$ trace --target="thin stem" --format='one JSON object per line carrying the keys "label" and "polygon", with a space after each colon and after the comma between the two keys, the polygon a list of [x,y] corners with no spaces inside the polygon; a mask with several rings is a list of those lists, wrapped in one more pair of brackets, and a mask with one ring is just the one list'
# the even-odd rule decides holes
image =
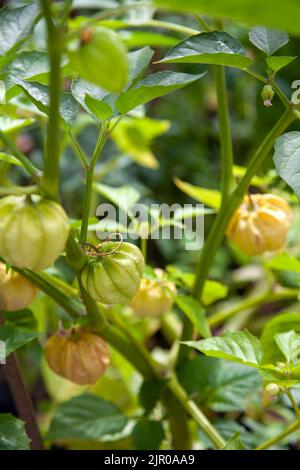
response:
{"label": "thin stem", "polygon": [[41,275],[39,273],[26,269],[22,269],[15,267],[13,267],[14,270],[31,281],[33,283],[42,291],[49,296],[67,312],[73,320],[77,320],[81,316],[85,314],[84,310],[79,302],[68,295],[66,295],[59,289]]}
{"label": "thin stem", "polygon": [[188,396],[185,391],[174,377],[168,383],[168,388],[171,390],[183,407],[188,413],[196,422],[206,435],[211,441],[217,449],[223,449],[226,443],[195,403]]}
{"label": "thin stem", "polygon": [[27,434],[31,440],[31,450],[44,450],[44,447],[38,427],[31,399],[23,380],[18,359],[15,353],[11,353],[6,359],[6,363],[2,367],[13,398],[20,417],[24,422]]}
{"label": "thin stem", "polygon": [[49,112],[49,118],[47,130],[47,136],[44,160],[44,176],[43,185],[45,193],[50,199],[58,200],[59,184],[59,168],[60,146],[60,118],[59,109],[60,101],[61,75],[62,36],[61,32],[63,28],[57,28],[52,17],[51,4],[48,0],[40,0],[41,5],[47,28],[48,40],[48,47],[50,58],[49,99],[50,97]]}
{"label": "thin stem", "polygon": [[258,73],[252,69],[248,67],[243,70],[246,72],[250,75],[262,82],[266,84],[271,84],[274,90],[286,108],[291,108],[291,103],[284,93],[282,91],[280,88],[272,78],[267,78]]}
{"label": "thin stem", "polygon": [[291,424],[283,431],[276,436],[266,441],[258,446],[255,450],[265,450],[273,446],[279,442],[280,442],[286,437],[300,429],[300,420],[296,420],[298,421],[295,421]]}
{"label": "thin stem", "polygon": [[250,75],[262,82],[266,84],[268,83],[268,79],[263,76],[257,72],[252,69],[248,67],[247,67],[243,70],[246,72]]}
{"label": "thin stem", "polygon": [[86,154],[74,136],[71,131],[68,131],[68,136],[70,140],[72,147],[75,153],[79,158],[79,159],[83,166],[87,171],[88,167],[88,158]]}
{"label": "thin stem", "polygon": [[239,206],[252,179],[272,148],[275,141],[287,128],[296,118],[291,110],[286,110],[262,143],[251,160],[247,170],[236,189],[229,197],[217,215],[210,231],[197,266],[196,271],[195,282],[193,288],[193,295],[200,300],[205,282],[207,278],[212,264],[223,239],[227,226],[232,215]]}
{"label": "thin stem", "polygon": [[285,394],[286,394],[289,399],[291,403],[297,418],[300,420],[300,410],[294,397],[292,392],[290,390],[286,390]]}
{"label": "thin stem", "polygon": [[146,26],[161,28],[180,33],[184,34],[188,36],[199,34],[199,31],[195,29],[184,26],[174,23],[158,20],[146,20],[148,21],[143,21],[137,24],[130,24],[130,28],[135,27],[148,27]]}
{"label": "thin stem", "polygon": [[[160,370],[161,366],[155,362],[148,350],[144,346],[131,332],[129,328],[124,323],[118,314],[114,312],[112,321],[119,330],[127,337],[129,341],[135,348],[139,353],[145,360],[151,368],[153,375],[160,379],[161,379],[164,370]],[[108,315],[109,318],[111,311]]]}
{"label": "thin stem", "polygon": [[235,184],[233,173],[233,152],[228,103],[227,91],[226,86],[225,67],[221,66],[214,66],[214,74],[216,87],[218,106],[218,117],[220,133],[221,153],[221,182],[222,204],[224,204]]}
{"label": "thin stem", "polygon": [[94,173],[93,168],[89,168],[87,171],[86,176],[86,183],[84,200],[83,207],[83,214],[80,234],[79,238],[79,242],[81,243],[85,243],[87,238],[88,229],[88,225],[90,213],[90,206],[92,190],[93,181]]}
{"label": "thin stem", "polygon": [[9,148],[15,158],[23,165],[25,169],[32,178],[37,184],[40,184],[42,173],[39,169],[34,166],[31,162],[17,147],[1,130],[0,133],[0,139],[3,141],[7,148]]}
{"label": "thin stem", "polygon": [[36,185],[31,185],[33,186],[28,186],[24,187],[20,186],[8,186],[0,187],[0,195],[8,195],[6,194],[20,196],[25,195],[38,194],[39,192],[39,187]]}
{"label": "thin stem", "polygon": [[283,92],[273,79],[269,79],[269,82],[272,86],[275,92],[278,96],[287,109],[291,107],[291,103],[290,101]]}
{"label": "thin stem", "polygon": [[271,292],[269,289],[264,292],[256,295],[251,296],[240,302],[224,310],[215,313],[208,318],[208,323],[211,327],[215,327],[220,325],[224,323],[224,322],[249,309],[252,309],[261,305],[265,303],[269,303],[284,300],[293,299],[297,299],[299,294],[298,289],[285,289],[279,292]]}
{"label": "thin stem", "polygon": [[79,243],[85,243],[87,238],[88,224],[90,213],[91,200],[93,184],[94,175],[94,171],[97,160],[101,152],[108,137],[107,129],[108,123],[103,123],[100,130],[95,149],[92,156],[90,165],[87,167],[86,174],[86,183],[84,200],[83,207],[83,214],[80,234],[79,239]]}

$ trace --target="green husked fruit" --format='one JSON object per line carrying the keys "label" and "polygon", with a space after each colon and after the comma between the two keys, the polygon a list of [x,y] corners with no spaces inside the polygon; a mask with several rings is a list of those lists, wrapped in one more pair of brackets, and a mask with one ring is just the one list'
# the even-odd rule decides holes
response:
{"label": "green husked fruit", "polygon": [[144,261],[143,256],[139,248],[132,244],[128,243],[122,243],[117,250],[116,247],[120,244],[116,242],[104,243],[101,252],[107,255],[94,258],[89,261],[83,270],[81,278],[83,285],[91,297],[100,302],[106,304],[120,304],[118,303],[128,304],[139,289],[144,270]]}
{"label": "green husked fruit", "polygon": [[70,44],[68,52],[72,68],[82,78],[99,86],[111,92],[116,92],[121,91],[127,82],[128,76],[128,61],[125,47],[116,33],[107,28],[98,28],[94,31],[86,30],[82,33],[81,40]]}
{"label": "green husked fruit", "polygon": [[23,197],[8,196],[0,200],[0,255],[8,263],[20,268],[26,268],[40,270],[47,268],[52,265],[57,258],[61,255],[65,247],[69,232],[68,218],[62,207],[53,201],[37,198],[33,200]]}

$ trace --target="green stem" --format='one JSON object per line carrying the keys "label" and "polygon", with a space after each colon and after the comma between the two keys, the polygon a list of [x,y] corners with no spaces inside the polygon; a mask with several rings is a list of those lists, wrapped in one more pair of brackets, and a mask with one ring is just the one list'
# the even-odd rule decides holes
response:
{"label": "green stem", "polygon": [[291,108],[291,103],[284,93],[282,91],[273,78],[267,78],[258,73],[251,69],[251,68],[248,67],[243,70],[246,72],[263,83],[267,84],[271,84],[274,90],[286,108]]}
{"label": "green stem", "polygon": [[300,410],[294,397],[291,391],[289,390],[288,390],[285,392],[291,403],[297,418],[300,422]]}
{"label": "green stem", "polygon": [[108,137],[107,129],[108,125],[107,123],[103,123],[101,127],[95,148],[91,160],[91,162],[87,168],[86,173],[86,184],[84,200],[83,209],[83,214],[80,235],[79,239],[79,243],[85,243],[87,238],[88,227],[88,223],[90,214],[90,209],[92,192],[94,175],[95,166],[98,158],[101,153],[106,141]]}
{"label": "green stem", "polygon": [[206,435],[211,441],[217,449],[221,449],[225,447],[225,442],[223,439],[195,403],[195,402],[190,399],[184,390],[175,378],[172,378],[168,383],[168,387],[173,393],[183,407],[188,413],[196,422]]}
{"label": "green stem", "polygon": [[184,26],[174,23],[158,20],[146,20],[148,21],[143,21],[138,24],[130,24],[130,28],[133,27],[148,27],[146,26],[161,28],[180,33],[184,34],[188,36],[199,34],[199,31],[195,29]]}
{"label": "green stem", "polygon": [[87,171],[86,176],[86,183],[84,200],[83,207],[83,214],[80,234],[79,241],[81,243],[85,243],[87,238],[88,228],[88,224],[90,213],[90,204],[91,200],[92,188],[94,173],[94,169],[90,167]]}
{"label": "green stem", "polygon": [[244,311],[260,306],[261,304],[274,302],[283,300],[296,299],[298,298],[299,293],[297,289],[285,289],[279,292],[271,292],[268,288],[268,290],[262,293],[256,295],[251,296],[240,302],[230,307],[225,310],[215,313],[208,318],[208,323],[210,327],[214,327],[218,326],[222,324],[226,321]]}
{"label": "green stem", "polygon": [[47,28],[48,42],[48,47],[50,58],[49,99],[50,97],[49,112],[49,116],[45,154],[44,159],[44,174],[43,185],[45,194],[51,199],[57,200],[59,189],[59,168],[60,146],[60,123],[59,106],[60,102],[61,74],[62,37],[63,27],[57,28],[52,17],[51,4],[50,0],[40,0],[41,5]]}
{"label": "green stem", "polygon": [[88,168],[88,160],[87,156],[84,151],[81,147],[76,139],[73,135],[71,131],[68,131],[68,136],[70,140],[72,147],[75,153],[79,158],[80,162],[81,162],[83,167],[87,170]]}
{"label": "green stem", "polygon": [[28,186],[24,187],[20,186],[8,186],[0,187],[0,195],[13,195],[20,196],[25,195],[38,194],[39,192],[39,187],[36,185],[31,185],[33,186]]}
{"label": "green stem", "polygon": [[196,271],[195,282],[193,288],[193,294],[196,299],[201,299],[203,288],[216,254],[222,242],[226,229],[231,217],[240,204],[247,190],[252,178],[256,173],[258,169],[268,155],[273,146],[275,141],[287,128],[296,118],[290,109],[284,112],[282,116],[267,136],[258,149],[251,160],[247,170],[236,189],[228,198],[217,215],[210,231],[197,266]]}
{"label": "green stem", "polygon": [[218,106],[218,117],[220,133],[221,153],[221,182],[222,204],[224,204],[235,184],[233,173],[233,152],[228,103],[227,91],[226,86],[225,67],[221,66],[214,66],[214,74],[216,87]]}
{"label": "green stem", "polygon": [[42,176],[42,172],[33,165],[30,161],[17,147],[1,130],[0,132],[0,138],[4,143],[8,149],[12,152],[14,157],[23,165],[25,169],[32,178],[37,184],[40,184],[41,176]]}
{"label": "green stem", "polygon": [[183,411],[182,407],[175,396],[174,396],[170,390],[166,390],[162,398],[162,401],[166,410],[166,414],[165,418],[168,420],[171,437],[171,441],[173,449],[178,450],[191,450],[192,446],[192,442],[191,435],[189,427],[188,417],[185,411]]}
{"label": "green stem", "polygon": [[300,429],[300,420],[296,420],[298,421],[295,421],[291,424],[283,431],[276,436],[266,441],[258,446],[255,450],[265,450],[273,446],[279,442],[280,442],[286,437]]}
{"label": "green stem", "polygon": [[84,310],[82,306],[79,302],[65,294],[59,289],[41,275],[39,273],[26,269],[22,269],[15,267],[12,269],[28,279],[38,287],[42,291],[49,296],[67,312],[73,320],[78,320],[79,317],[85,314]]}

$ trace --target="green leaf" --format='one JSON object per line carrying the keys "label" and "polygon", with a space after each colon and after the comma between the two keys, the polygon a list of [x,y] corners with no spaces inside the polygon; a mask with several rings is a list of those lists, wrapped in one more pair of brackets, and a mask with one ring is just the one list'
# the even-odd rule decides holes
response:
{"label": "green leaf", "polygon": [[3,351],[5,356],[6,357],[13,352],[31,341],[39,336],[39,333],[31,331],[21,328],[5,324],[0,326],[0,341],[3,341],[5,344],[5,350],[0,352],[0,356],[2,356]]}
{"label": "green leaf", "polygon": [[27,435],[25,429],[25,423],[10,414],[0,414],[0,450],[30,450],[30,440]]}
{"label": "green leaf", "polygon": [[164,438],[164,430],[161,422],[155,421],[146,420],[142,420],[137,422],[133,429],[132,434],[133,441],[135,449],[140,450],[158,450]]}
{"label": "green leaf", "polygon": [[207,338],[211,336],[211,333],[205,317],[205,312],[203,308],[199,302],[191,297],[187,296],[176,296],[175,300],[176,304],[179,308],[188,318],[192,323],[197,331],[202,337]]}
{"label": "green leaf", "polygon": [[125,114],[131,110],[154,99],[186,86],[203,77],[206,73],[195,75],[180,73],[169,71],[163,71],[148,76],[140,81],[126,92],[122,92],[116,102],[116,106],[120,113]]}
{"label": "green leaf", "polygon": [[275,334],[282,333],[294,330],[295,332],[300,334],[300,313],[285,313],[275,317],[268,321],[263,330],[261,337],[261,341],[263,346],[264,352],[264,361],[267,362],[274,363],[279,362],[284,360],[284,356],[280,351],[275,341]]}
{"label": "green leaf", "polygon": [[276,334],[274,338],[277,345],[289,364],[298,365],[300,361],[300,334],[295,333],[295,331],[291,330],[293,331],[288,331],[284,333],[280,333]]}
{"label": "green leaf", "polygon": [[43,77],[47,77],[48,73],[50,69],[49,62],[49,57],[47,53],[38,51],[26,51],[18,54],[14,58],[5,69],[4,72],[6,75],[4,80],[6,88],[6,99],[9,100],[16,94],[15,88],[16,89],[14,81],[11,78],[11,76],[15,76],[19,79],[25,80],[32,79],[39,81]]}
{"label": "green leaf", "polygon": [[85,100],[86,107],[88,108],[87,111],[94,117],[101,122],[111,117],[112,113],[112,109],[109,104],[103,101],[100,101],[92,97],[93,96],[86,95]]}
{"label": "green leaf", "polygon": [[0,161],[2,161],[19,166],[23,166],[23,164],[13,156],[2,152],[0,152]]}
{"label": "green leaf", "polygon": [[130,156],[137,163],[148,168],[154,169],[158,167],[159,165],[151,149],[151,144],[155,138],[165,133],[170,127],[170,122],[166,120],[156,120],[146,117],[141,117],[137,119],[132,117],[126,117],[117,126],[112,134],[112,138],[123,153]]}
{"label": "green leaf", "polygon": [[34,119],[28,118],[22,119],[12,118],[8,116],[0,116],[0,131],[6,134],[18,131],[21,129],[30,125],[34,122]]}
{"label": "green leaf", "polygon": [[249,366],[258,368],[262,362],[263,352],[262,345],[259,339],[246,330],[242,331],[236,332],[228,332],[223,335],[218,337],[214,337],[198,341],[190,341],[183,343],[198,350],[205,354],[206,356],[215,357],[235,362],[242,363]]}
{"label": "green leaf", "polygon": [[9,8],[3,8],[0,12],[0,56],[13,51],[25,40],[35,23],[39,10],[38,2],[32,2],[34,3],[13,9]]}
{"label": "green leaf", "polygon": [[64,439],[97,440],[108,434],[114,434],[122,431],[127,422],[127,419],[114,404],[96,396],[85,394],[73,398],[69,401],[57,406],[56,413],[51,423],[47,438],[51,440]]}
{"label": "green leaf", "polygon": [[211,189],[202,188],[183,181],[178,178],[175,178],[174,181],[177,187],[186,194],[194,199],[211,207],[215,209],[219,209],[221,205],[221,194],[219,191]]}
{"label": "green leaf", "polygon": [[114,108],[114,103],[116,95],[111,94],[92,84],[81,79],[79,79],[72,82],[72,94],[78,103],[97,121],[101,121],[107,119],[112,116]]}
{"label": "green leaf", "polygon": [[138,50],[128,53],[129,69],[129,75],[128,79],[127,88],[128,88],[135,84],[141,77],[145,71],[149,64],[153,56],[154,52],[150,47],[146,46]]}
{"label": "green leaf", "polygon": [[[48,114],[49,110],[49,105],[50,101],[49,94],[49,90],[47,86],[34,82],[28,82],[21,80],[16,77],[11,77],[12,81],[17,85],[21,87],[25,93],[40,111]],[[59,109],[60,115],[67,127],[70,127],[73,123],[79,110],[79,106],[78,104],[70,93],[61,92],[60,97],[60,105]]]}
{"label": "green leaf", "polygon": [[289,132],[284,134],[277,139],[275,143],[275,151],[273,159],[277,172],[281,177],[293,190],[300,200],[300,132],[295,131],[293,132]]}
{"label": "green leaf", "polygon": [[129,213],[132,206],[137,203],[140,198],[140,194],[134,187],[127,185],[122,186],[118,187],[118,188],[96,183],[95,182],[93,186],[95,190],[106,198],[125,212]]}
{"label": "green leaf", "polygon": [[272,69],[274,73],[276,73],[281,69],[285,67],[297,58],[298,57],[286,56],[274,56],[270,57],[267,57],[266,60],[267,65]]}
{"label": "green leaf", "polygon": [[6,324],[9,324],[15,327],[31,330],[37,329],[37,322],[31,310],[27,309],[23,309],[25,310],[20,310],[12,312],[13,311],[6,312],[2,312],[2,315],[5,320]]}
{"label": "green leaf", "polygon": [[164,6],[176,11],[189,11],[194,12],[200,15],[205,15],[220,18],[227,18],[254,25],[261,24],[270,27],[282,29],[296,34],[300,34],[300,17],[299,4],[298,0],[285,0],[284,4],[279,4],[273,0],[237,0],[184,0],[154,0],[154,5],[160,6]]}
{"label": "green leaf", "polygon": [[241,411],[245,410],[251,400],[257,396],[261,391],[261,379],[257,371],[244,365],[225,361],[210,357],[201,356],[184,361],[179,368],[178,375],[180,382],[191,398],[201,405],[207,407],[216,412],[228,412]]}
{"label": "green leaf", "polygon": [[223,450],[244,450],[246,449],[241,439],[241,435],[240,432],[235,432],[227,442]]}
{"label": "green leaf", "polygon": [[166,384],[165,381],[153,379],[144,380],[140,389],[139,394],[139,399],[140,403],[143,408],[145,413],[148,414],[152,412],[155,406],[160,398],[162,391]]}
{"label": "green leaf", "polygon": [[279,49],[289,42],[289,36],[285,32],[267,28],[263,26],[257,26],[252,28],[249,34],[249,39],[257,48],[266,53],[266,55],[271,56]]}
{"label": "green leaf", "polygon": [[182,41],[169,50],[164,58],[158,62],[163,63],[193,63],[214,64],[234,67],[243,69],[250,65],[252,61],[251,59],[245,56],[245,52],[241,44],[235,38],[224,32],[210,32],[208,33],[201,33],[197,35],[194,35]]}
{"label": "green leaf", "polygon": [[294,387],[299,388],[300,386],[300,382],[299,375],[298,373],[297,378],[293,378],[293,367],[290,367],[290,371],[291,373],[290,377],[292,378],[287,378],[287,377],[286,373],[280,373],[280,371],[272,370],[266,370],[260,369],[259,373],[263,381],[264,385],[271,383],[279,385],[280,387],[284,387],[289,388]]}
{"label": "green leaf", "polygon": [[[251,180],[251,184],[255,186],[266,186],[275,178],[273,177],[268,175],[260,176],[255,176],[257,175],[253,176]],[[240,179],[244,176],[247,170],[247,168],[242,166],[237,165],[233,165],[233,174],[235,178]]]}
{"label": "green leaf", "polygon": [[[204,305],[210,305],[215,302],[227,296],[228,292],[228,288],[219,282],[214,280],[207,280],[205,282],[201,300]],[[193,286],[195,279],[194,273],[182,271],[177,267],[170,265],[166,268],[168,273],[170,273],[171,277],[175,279],[175,282],[181,286],[187,287],[191,290]]]}
{"label": "green leaf", "polygon": [[202,295],[202,303],[205,305],[210,305],[217,301],[226,297],[228,293],[228,288],[219,282],[217,281],[211,280],[207,280],[204,285],[204,287]]}
{"label": "green leaf", "polygon": [[289,271],[293,272],[300,273],[300,260],[289,254],[285,252],[281,252],[283,253],[278,253],[275,257],[265,263],[266,266],[270,269],[281,271]]}

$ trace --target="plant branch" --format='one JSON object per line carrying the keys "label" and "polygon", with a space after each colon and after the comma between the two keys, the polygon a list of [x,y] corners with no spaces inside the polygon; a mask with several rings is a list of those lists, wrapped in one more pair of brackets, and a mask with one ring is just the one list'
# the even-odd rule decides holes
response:
{"label": "plant branch", "polygon": [[196,422],[206,435],[211,441],[217,449],[221,449],[225,447],[225,442],[210,422],[194,402],[189,398],[184,390],[175,378],[172,378],[168,383],[168,388],[171,390],[183,407],[188,413]]}
{"label": "plant branch", "polygon": [[14,186],[6,186],[0,187],[0,195],[12,195],[21,196],[25,195],[38,194],[39,192],[39,187],[36,185],[21,187],[23,186],[16,186],[12,185]]}
{"label": "plant branch", "polygon": [[88,158],[84,151],[74,136],[71,131],[68,131],[68,136],[70,140],[70,142],[75,153],[79,158],[80,162],[81,162],[83,167],[87,170],[88,168]]}
{"label": "plant branch", "polygon": [[27,434],[31,440],[31,450],[44,450],[43,444],[38,427],[31,399],[23,380],[18,359],[16,353],[11,353],[6,359],[6,363],[2,367],[13,398],[20,418],[24,421]]}
{"label": "plant branch", "polygon": [[143,21],[137,24],[136,23],[132,24],[130,24],[130,28],[135,27],[155,27],[164,29],[184,34],[187,36],[191,36],[194,35],[199,34],[199,31],[193,28],[188,27],[180,25],[175,23],[158,20],[146,20],[148,21]]}
{"label": "plant branch", "polygon": [[300,422],[300,410],[294,397],[292,392],[290,390],[286,390],[285,394],[286,394],[289,399],[291,403],[297,418]]}
{"label": "plant branch", "polygon": [[41,290],[48,295],[59,305],[68,313],[73,320],[77,320],[81,316],[85,314],[83,307],[80,302],[76,300],[68,295],[64,294],[60,289],[56,287],[39,273],[26,269],[21,269],[13,266],[13,270],[17,272],[29,280],[34,284]]}
{"label": "plant branch", "polygon": [[47,129],[47,136],[44,160],[44,173],[43,186],[46,196],[57,201],[59,189],[59,168],[60,146],[60,120],[59,107],[60,103],[61,73],[62,37],[63,25],[59,29],[55,24],[52,16],[50,0],[40,0],[41,5],[47,28],[48,46],[50,57],[49,99],[50,97],[49,113],[49,117]]}
{"label": "plant branch", "polygon": [[31,163],[31,162],[17,147],[1,130],[0,132],[0,138],[4,143],[8,149],[12,152],[14,157],[20,162],[28,173],[37,184],[40,184],[41,180],[42,172]]}
{"label": "plant branch", "polygon": [[220,134],[221,154],[221,184],[222,204],[224,204],[231,191],[234,187],[235,183],[233,175],[233,153],[231,132],[227,93],[226,86],[225,67],[221,66],[214,66],[214,74],[216,87],[218,106],[218,117]]}
{"label": "plant branch", "polygon": [[256,295],[251,296],[240,302],[224,310],[215,313],[211,315],[208,319],[208,323],[211,327],[215,327],[221,325],[221,324],[242,312],[246,311],[246,310],[255,308],[265,303],[269,303],[283,300],[296,299],[298,298],[299,293],[297,289],[284,289],[278,292],[273,292],[269,289],[264,292]]}
{"label": "plant branch", "polygon": [[83,212],[81,228],[79,239],[79,243],[85,243],[87,238],[88,226],[88,222],[90,214],[90,209],[92,192],[94,175],[95,166],[98,158],[101,153],[109,135],[107,131],[108,127],[108,122],[103,122],[101,127],[95,148],[92,156],[91,161],[86,170],[86,183],[84,200],[83,207]]}
{"label": "plant branch", "polygon": [[298,421],[295,421],[291,424],[283,431],[276,436],[266,441],[258,446],[255,450],[265,450],[273,446],[279,442],[280,442],[286,437],[300,429],[300,420],[296,420]]}

